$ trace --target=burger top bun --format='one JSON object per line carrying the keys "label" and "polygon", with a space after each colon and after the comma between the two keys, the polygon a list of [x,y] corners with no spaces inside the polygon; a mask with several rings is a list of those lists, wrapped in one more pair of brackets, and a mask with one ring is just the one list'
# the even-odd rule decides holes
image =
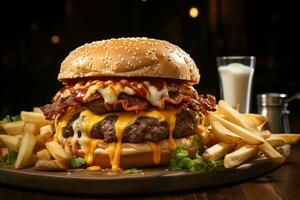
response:
{"label": "burger top bun", "polygon": [[199,83],[200,77],[199,71],[192,58],[185,52],[181,48],[166,41],[144,38],[121,38],[117,39],[113,39],[97,41],[80,46],[69,54],[62,63],[58,79],[62,82],[67,82],[79,78],[85,78],[89,77],[93,78],[102,77],[130,77],[167,78],[187,81],[191,85]]}

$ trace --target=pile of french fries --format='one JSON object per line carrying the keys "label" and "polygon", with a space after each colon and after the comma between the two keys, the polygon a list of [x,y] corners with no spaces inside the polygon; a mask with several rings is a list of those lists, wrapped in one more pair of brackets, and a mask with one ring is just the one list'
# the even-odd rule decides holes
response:
{"label": "pile of french fries", "polygon": [[264,116],[256,114],[242,114],[230,106],[224,101],[220,99],[216,111],[209,113],[208,120],[211,126],[211,130],[209,133],[212,145],[208,148],[207,148],[203,154],[203,158],[206,160],[215,160],[224,159],[224,168],[230,168],[238,166],[250,160],[262,155],[277,164],[283,163],[285,159],[283,155],[278,151],[281,146],[289,144],[294,144],[298,142],[300,138],[300,134],[271,134],[268,130],[262,130],[267,120]]}
{"label": "pile of french fries", "polygon": [[15,169],[25,168],[29,166],[35,165],[35,169],[39,170],[54,171],[60,170],[67,169],[67,156],[61,145],[54,141],[53,138],[54,131],[53,130],[53,121],[46,120],[43,114],[39,108],[35,107],[32,112],[22,111],[20,115],[21,117],[21,121],[10,122],[6,123],[0,124],[0,158],[4,158],[7,153],[11,150],[18,152],[18,155],[14,165]]}
{"label": "pile of french fries", "polygon": [[[216,112],[210,112],[206,118],[210,124],[210,128],[205,140],[209,142],[209,148],[206,149],[202,156],[204,160],[215,160],[224,159],[224,168],[230,168],[235,167],[263,155],[274,163],[279,164],[284,162],[285,158],[278,150],[280,146],[297,143],[300,138],[300,134],[272,134],[268,131],[262,129],[267,120],[264,116],[256,114],[241,114],[222,100],[218,103]],[[21,121],[11,122],[0,124],[0,160],[11,150],[18,152],[18,156],[14,165],[15,170],[35,165],[35,169],[42,171],[56,171],[69,169],[68,162],[71,157],[70,151],[63,148],[61,144],[54,140],[53,121],[47,121],[39,108],[34,108],[32,112],[21,111]]]}

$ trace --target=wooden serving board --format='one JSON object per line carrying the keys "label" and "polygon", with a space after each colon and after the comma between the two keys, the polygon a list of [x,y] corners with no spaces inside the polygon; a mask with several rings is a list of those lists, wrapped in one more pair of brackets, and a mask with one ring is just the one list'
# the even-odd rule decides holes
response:
{"label": "wooden serving board", "polygon": [[[236,183],[260,176],[278,167],[278,165],[274,164],[265,158],[259,158],[250,163],[246,163],[236,168],[230,169],[222,169],[207,173],[179,171],[170,171],[165,168],[158,168],[144,169],[143,173],[133,174],[118,174],[110,172],[91,172],[84,170],[77,170],[65,172],[42,172],[36,171],[32,168],[17,170],[8,167],[4,168],[0,168],[0,183],[27,188],[51,192],[79,194],[93,194],[110,195],[133,194],[158,193],[208,188],[231,183]],[[288,147],[284,152],[286,158],[289,153]]]}

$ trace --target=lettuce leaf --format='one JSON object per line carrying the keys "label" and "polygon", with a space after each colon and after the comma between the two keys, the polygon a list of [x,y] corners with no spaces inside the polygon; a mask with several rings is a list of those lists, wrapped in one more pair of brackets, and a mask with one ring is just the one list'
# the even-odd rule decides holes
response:
{"label": "lettuce leaf", "polygon": [[12,150],[8,150],[8,153],[4,156],[3,160],[5,164],[10,165],[14,164],[17,158],[18,153],[17,152]]}
{"label": "lettuce leaf", "polygon": [[215,170],[220,167],[223,166],[223,160],[211,161],[204,161],[197,151],[196,155],[192,158],[191,159],[188,155],[188,151],[181,148],[182,147],[177,146],[175,150],[174,150],[172,154],[172,158],[169,167],[169,169],[174,170],[185,170],[192,171],[209,172]]}
{"label": "lettuce leaf", "polygon": [[0,119],[0,123],[5,123],[9,122],[20,121],[21,119],[20,115],[10,116],[11,115],[6,115],[1,121]]}
{"label": "lettuce leaf", "polygon": [[73,157],[75,158],[71,158],[69,162],[71,167],[74,169],[79,168],[83,168],[85,165],[86,164],[84,159],[80,157]]}

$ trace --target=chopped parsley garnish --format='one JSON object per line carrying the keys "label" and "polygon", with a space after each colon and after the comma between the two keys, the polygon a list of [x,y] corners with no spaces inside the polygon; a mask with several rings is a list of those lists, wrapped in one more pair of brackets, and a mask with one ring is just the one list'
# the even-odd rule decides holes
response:
{"label": "chopped parsley garnish", "polygon": [[169,169],[174,170],[187,170],[192,171],[209,172],[214,170],[218,168],[219,167],[223,166],[223,160],[211,161],[204,161],[200,155],[199,156],[199,152],[197,152],[193,159],[188,156],[188,151],[181,148],[182,147],[177,146],[175,150],[173,151],[172,158],[170,165],[169,164]]}

